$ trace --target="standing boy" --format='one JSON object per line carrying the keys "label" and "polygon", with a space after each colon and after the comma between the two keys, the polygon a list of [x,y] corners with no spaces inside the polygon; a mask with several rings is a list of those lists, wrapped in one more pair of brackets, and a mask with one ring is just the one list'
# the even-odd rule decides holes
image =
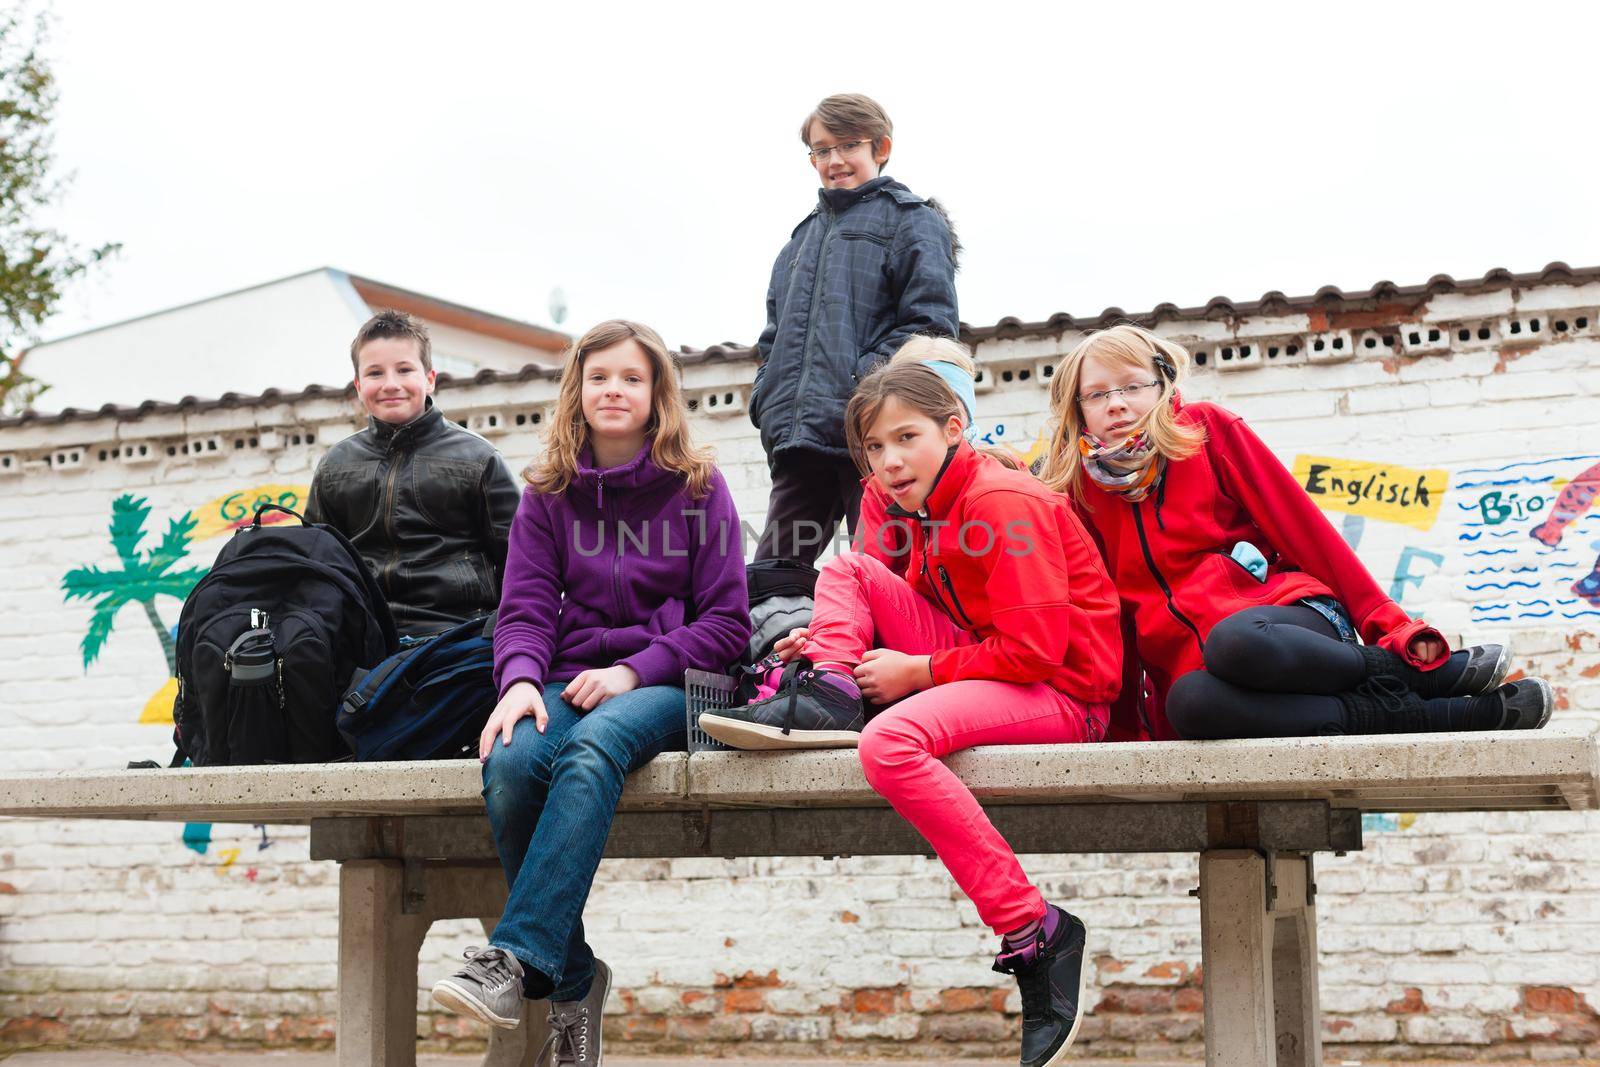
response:
{"label": "standing boy", "polygon": [[509,530],[521,494],[498,450],[477,435],[449,421],[432,399],[435,383],[429,334],[423,324],[401,311],[383,310],[362,325],[350,347],[357,393],[369,417],[367,428],[333,446],[316,470],[306,511],[307,521],[327,523],[347,536],[377,577],[402,635],[419,636],[437,632],[498,607]]}
{"label": "standing boy", "polygon": [[766,523],[755,557],[815,563],[843,517],[854,534],[861,495],[860,475],[850,458],[843,430],[843,411],[858,382],[916,334],[955,336],[959,326],[954,278],[958,246],[942,208],[881,172],[890,155],[892,124],[881,106],[861,94],[840,94],[824,99],[803,123],[800,134],[821,181],[818,205],[796,228],[774,264],[767,299],[767,322],[756,348],[761,362],[750,399],[750,413],[768,457],[772,484]]}

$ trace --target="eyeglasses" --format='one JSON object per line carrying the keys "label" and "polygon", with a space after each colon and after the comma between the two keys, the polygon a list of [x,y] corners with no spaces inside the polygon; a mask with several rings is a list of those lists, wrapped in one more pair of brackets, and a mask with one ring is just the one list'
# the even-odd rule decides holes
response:
{"label": "eyeglasses", "polygon": [[1144,382],[1135,382],[1120,388],[1105,390],[1099,390],[1077,397],[1078,401],[1085,407],[1099,408],[1107,405],[1113,396],[1120,394],[1128,402],[1134,402],[1152,389],[1159,389],[1160,383],[1157,379]]}
{"label": "eyeglasses", "polygon": [[871,145],[870,140],[856,140],[829,147],[810,150],[808,154],[811,160],[817,163],[821,163],[827,160],[834,152],[838,152],[841,159],[853,153],[864,145]]}

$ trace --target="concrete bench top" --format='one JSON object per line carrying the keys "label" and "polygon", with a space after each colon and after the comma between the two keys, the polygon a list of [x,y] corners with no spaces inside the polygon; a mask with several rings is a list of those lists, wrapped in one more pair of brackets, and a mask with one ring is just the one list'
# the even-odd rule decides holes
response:
{"label": "concrete bench top", "polygon": [[[1326,800],[1333,808],[1371,811],[1591,810],[1600,807],[1600,724],[1571,718],[1540,731],[980,748],[950,756],[948,764],[986,803],[1070,803],[1122,801]],[[0,815],[285,824],[341,816],[469,814],[482,811],[480,769],[475,760],[399,763],[355,763],[227,768],[12,773],[0,776]],[[853,750],[802,752],[665,754],[629,777],[621,810],[695,810],[724,807],[877,807],[883,803],[868,787]]]}

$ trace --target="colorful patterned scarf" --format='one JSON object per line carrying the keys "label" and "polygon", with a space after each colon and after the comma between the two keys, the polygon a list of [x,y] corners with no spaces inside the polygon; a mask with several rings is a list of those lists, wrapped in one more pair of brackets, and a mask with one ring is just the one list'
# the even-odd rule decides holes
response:
{"label": "colorful patterned scarf", "polygon": [[1159,482],[1164,471],[1165,461],[1154,448],[1145,431],[1136,432],[1116,446],[1109,446],[1093,435],[1084,430],[1078,443],[1084,469],[1093,482],[1109,492],[1116,493],[1133,504],[1144,500]]}

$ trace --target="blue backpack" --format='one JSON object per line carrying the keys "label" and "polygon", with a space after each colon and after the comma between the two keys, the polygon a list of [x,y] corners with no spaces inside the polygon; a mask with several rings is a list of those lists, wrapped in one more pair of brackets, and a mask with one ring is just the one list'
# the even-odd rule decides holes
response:
{"label": "blue backpack", "polygon": [[359,761],[460,758],[476,754],[478,738],[498,700],[493,680],[493,635],[495,615],[477,617],[439,634],[419,639],[402,639],[402,649],[366,672],[356,672],[335,719],[338,729]]}

